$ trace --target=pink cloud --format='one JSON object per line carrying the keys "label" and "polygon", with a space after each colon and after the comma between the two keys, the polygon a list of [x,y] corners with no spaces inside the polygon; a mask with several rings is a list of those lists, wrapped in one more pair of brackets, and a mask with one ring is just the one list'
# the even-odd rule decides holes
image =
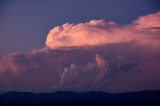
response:
{"label": "pink cloud", "polygon": [[5,56],[0,56],[0,91],[4,92],[11,91],[22,91],[43,92],[47,92],[60,90],[83,91],[93,90],[114,92],[131,91],[146,89],[160,89],[159,79],[160,69],[159,65],[160,63],[160,30],[158,25],[159,21],[159,12],[150,15],[142,16],[132,23],[127,25],[119,25],[114,22],[110,22],[103,20],[91,20],[90,22],[75,24],[71,24],[67,23],[61,26],[58,26],[52,29],[47,36],[46,43],[46,47],[42,49],[34,50],[28,53],[11,53]]}
{"label": "pink cloud", "polygon": [[146,28],[153,28],[160,27],[160,12],[156,12],[158,13],[151,14],[144,16],[139,17],[136,21],[133,22],[135,25],[137,29]]}
{"label": "pink cloud", "polygon": [[[135,41],[138,43],[148,44],[152,45],[157,45],[158,41],[155,42],[155,37],[158,33],[159,35],[159,27],[160,20],[159,22],[160,13],[158,12],[159,13],[149,14],[151,15],[142,16],[132,23],[124,26],[119,25],[114,22],[108,22],[104,20],[92,20],[89,22],[84,23],[72,24],[67,23],[61,26],[58,26],[52,29],[47,36],[46,41],[46,46],[53,49],[61,47],[68,47],[77,46],[75,47],[82,46],[93,46],[105,44],[109,44],[123,42],[128,42]],[[152,40],[149,39],[154,39]],[[153,36],[154,34],[154,38]]]}

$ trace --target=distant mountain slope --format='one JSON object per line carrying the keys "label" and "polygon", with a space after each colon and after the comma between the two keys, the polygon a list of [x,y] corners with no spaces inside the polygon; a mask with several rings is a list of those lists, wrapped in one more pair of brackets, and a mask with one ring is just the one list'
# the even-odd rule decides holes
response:
{"label": "distant mountain slope", "polygon": [[154,105],[160,106],[160,91],[147,91],[135,92],[127,93],[111,94],[103,92],[92,92],[94,91],[81,93],[72,92],[68,92],[58,91],[59,92],[49,93],[41,93],[37,94],[29,92],[10,92],[5,94],[1,94],[0,97],[0,104],[3,105],[19,105],[17,104],[24,105],[22,104],[27,105],[33,104],[48,105],[56,104],[63,105],[61,104],[77,105],[75,104],[82,105],[86,105],[88,104],[101,106],[102,105],[128,105],[126,106],[136,105],[140,106],[145,105],[156,106]]}

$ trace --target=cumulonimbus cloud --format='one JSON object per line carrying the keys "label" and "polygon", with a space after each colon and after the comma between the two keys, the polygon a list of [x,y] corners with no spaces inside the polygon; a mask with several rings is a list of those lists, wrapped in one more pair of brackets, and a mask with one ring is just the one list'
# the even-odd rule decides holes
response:
{"label": "cumulonimbus cloud", "polygon": [[160,89],[159,79],[160,71],[160,54],[160,12],[157,13],[151,14],[144,16],[142,16],[135,21],[130,24],[126,25],[119,25],[114,22],[110,22],[103,20],[91,20],[90,22],[75,24],[71,24],[67,23],[61,26],[56,27],[51,30],[47,36],[46,43],[46,48],[34,50],[28,53],[11,53],[5,56],[0,57],[0,92],[15,91],[48,92],[61,90],[82,91],[96,90],[101,91],[116,92],[131,91],[149,89]]}
{"label": "cumulonimbus cloud", "polygon": [[[47,36],[46,42],[46,46],[53,49],[56,48],[63,47],[82,46],[92,46],[106,44],[117,43],[122,42],[133,41],[141,39],[145,40],[143,41],[150,39],[150,34],[152,37],[152,34],[147,33],[143,34],[141,33],[147,31],[151,33],[157,33],[159,34],[160,25],[160,21],[159,16],[160,18],[160,13],[158,12],[159,13],[152,14],[145,16],[141,16],[139,19],[128,25],[125,25],[121,26],[117,24],[114,22],[108,22],[104,20],[91,20],[90,22],[75,24],[71,24],[67,23],[61,26],[58,26],[52,29]],[[146,28],[147,28],[146,31],[144,31],[145,29]],[[158,40],[157,44],[159,42]]]}

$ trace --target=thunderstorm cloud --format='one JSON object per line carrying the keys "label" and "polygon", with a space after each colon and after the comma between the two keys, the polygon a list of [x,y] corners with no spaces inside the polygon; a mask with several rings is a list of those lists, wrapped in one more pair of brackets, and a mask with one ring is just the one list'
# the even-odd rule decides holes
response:
{"label": "thunderstorm cloud", "polygon": [[48,34],[45,43],[46,43],[46,47],[42,49],[36,49],[31,51],[27,53],[11,53],[7,55],[0,57],[0,92],[17,91],[45,92],[49,92],[61,90],[66,91],[88,91],[92,90],[99,91],[118,92],[131,91],[141,90],[160,89],[160,76],[160,30],[160,12],[155,13],[144,16],[139,17],[138,19],[129,24],[125,25],[120,25],[116,23],[111,21],[101,20],[92,20],[88,22],[83,23],[73,24],[66,23],[61,26],[54,27]]}

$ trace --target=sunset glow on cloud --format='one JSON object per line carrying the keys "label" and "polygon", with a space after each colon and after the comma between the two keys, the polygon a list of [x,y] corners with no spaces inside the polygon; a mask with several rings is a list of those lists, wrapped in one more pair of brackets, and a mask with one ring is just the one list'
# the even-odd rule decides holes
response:
{"label": "sunset glow on cloud", "polygon": [[[71,24],[67,23],[61,26],[58,26],[52,29],[47,36],[46,42],[46,46],[53,49],[60,47],[64,47],[81,46],[93,46],[97,45],[108,44],[124,42],[128,42],[135,41],[139,43],[149,41],[146,43],[151,43],[151,45],[156,42],[157,43],[159,43],[159,41],[150,42],[148,39],[153,38],[157,35],[156,33],[160,34],[159,33],[160,25],[160,13],[158,12],[159,13],[152,14],[145,16],[141,16],[139,19],[128,25],[122,25],[124,26],[119,25],[114,22],[108,22],[104,20],[91,20],[90,22],[75,24]],[[146,29],[145,31],[145,28],[149,28],[151,29]],[[153,36],[154,33],[154,37],[149,37],[152,36]]]}
{"label": "sunset glow on cloud", "polygon": [[88,22],[75,24],[71,24],[67,23],[61,26],[54,27],[47,36],[46,41],[46,47],[42,49],[37,49],[33,50],[28,53],[11,53],[7,55],[0,57],[0,91],[4,92],[11,91],[21,91],[44,92],[48,92],[61,90],[82,91],[88,91],[93,90],[98,91],[119,92],[130,91],[154,89],[160,89],[160,76],[160,54],[160,12],[143,16],[129,24],[125,25],[119,25],[114,22],[107,21],[103,20],[92,20]]}

